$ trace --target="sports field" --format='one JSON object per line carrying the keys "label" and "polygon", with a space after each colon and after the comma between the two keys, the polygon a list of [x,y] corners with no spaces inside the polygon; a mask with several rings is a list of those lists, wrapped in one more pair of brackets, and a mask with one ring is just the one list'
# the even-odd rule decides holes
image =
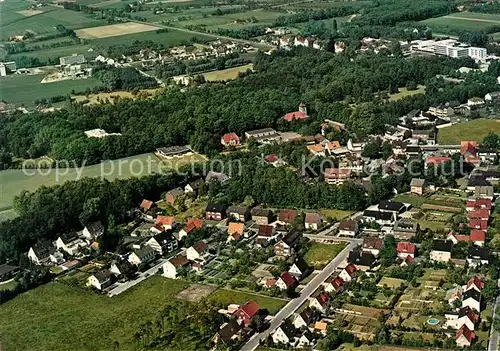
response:
{"label": "sports field", "polygon": [[462,141],[468,140],[473,141],[482,142],[483,140],[490,132],[500,134],[500,120],[478,119],[474,120],[462,123],[456,124],[450,127],[439,129],[437,137],[439,144],[458,144]]}
{"label": "sports field", "polygon": [[455,13],[445,16],[427,19],[420,22],[432,28],[441,33],[454,34],[458,31],[471,30],[486,30],[492,27],[500,25],[500,15],[495,14],[464,12],[458,12],[460,13]]}
{"label": "sports field", "polygon": [[34,106],[34,101],[38,99],[70,94],[73,89],[76,92],[83,92],[88,88],[92,88],[101,85],[100,81],[92,78],[73,80],[68,80],[50,83],[40,84],[45,75],[12,75],[0,78],[0,99],[9,103],[13,103],[30,107]]}
{"label": "sports field", "polygon": [[115,342],[119,343],[119,350],[133,350],[136,346],[134,335],[141,322],[153,319],[161,308],[167,305],[176,295],[187,287],[187,283],[180,280],[171,280],[158,276],[152,276],[119,296],[112,298],[58,283],[53,282],[27,292],[0,306],[0,335],[2,335],[2,347],[6,350],[54,351],[63,350],[116,350]]}
{"label": "sports field", "polygon": [[48,186],[55,185],[66,181],[79,179],[78,176],[83,177],[102,177],[106,179],[111,180],[118,178],[123,179],[150,174],[156,172],[167,171],[179,166],[193,162],[198,162],[206,160],[198,154],[188,155],[181,158],[173,158],[170,164],[168,160],[160,160],[153,154],[147,153],[116,160],[108,160],[103,163],[84,167],[81,169],[74,168],[41,170],[39,173],[34,170],[26,170],[26,173],[18,169],[0,171],[0,209],[11,208],[13,199],[17,195],[23,190],[33,191],[43,185]]}
{"label": "sports field", "polygon": [[158,29],[158,27],[141,23],[131,22],[126,23],[122,23],[103,26],[87,28],[80,29],[75,31],[77,36],[83,39],[96,39],[112,37],[130,34],[140,33],[148,31],[153,31]]}

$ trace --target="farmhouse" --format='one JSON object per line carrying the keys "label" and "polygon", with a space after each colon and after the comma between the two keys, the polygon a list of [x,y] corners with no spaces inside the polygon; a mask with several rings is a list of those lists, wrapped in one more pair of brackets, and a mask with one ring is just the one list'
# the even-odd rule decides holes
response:
{"label": "farmhouse", "polygon": [[111,285],[113,282],[112,277],[113,279],[113,274],[111,271],[107,270],[102,270],[90,276],[87,280],[87,286],[91,286],[99,290],[102,290]]}

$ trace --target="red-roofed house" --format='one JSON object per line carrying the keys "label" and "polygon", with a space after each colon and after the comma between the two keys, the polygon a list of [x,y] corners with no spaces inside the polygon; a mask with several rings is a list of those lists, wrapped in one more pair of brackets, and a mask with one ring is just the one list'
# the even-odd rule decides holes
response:
{"label": "red-roofed house", "polygon": [[179,236],[178,240],[180,240],[184,237],[188,235],[190,232],[194,230],[203,228],[203,220],[198,218],[189,218],[185,227],[179,232]]}
{"label": "red-roofed house", "polygon": [[487,220],[475,219],[471,219],[468,224],[469,228],[473,229],[486,230],[488,226],[488,222]]}
{"label": "red-roofed house", "polygon": [[477,199],[471,199],[467,201],[466,205],[466,209],[468,212],[480,209],[485,209],[489,211],[491,210],[492,206],[492,200],[490,199],[484,198],[481,198]]}
{"label": "red-roofed house", "polygon": [[246,328],[250,325],[252,318],[257,315],[260,310],[260,308],[258,304],[253,300],[249,300],[246,304],[242,305],[234,314],[235,317],[237,321],[240,325],[243,324]]}
{"label": "red-roofed house", "polygon": [[477,156],[477,152],[478,144],[476,141],[461,141],[460,153],[465,157],[475,157]]}
{"label": "red-roofed house", "polygon": [[470,241],[472,241],[475,245],[480,246],[484,246],[485,242],[485,238],[486,236],[484,231],[482,230],[472,229],[470,235]]}
{"label": "red-roofed house", "polygon": [[468,218],[473,219],[478,219],[488,221],[489,217],[489,210],[487,209],[477,209],[479,210],[474,210],[467,213]]}
{"label": "red-roofed house", "polygon": [[175,225],[175,220],[173,216],[164,216],[160,215],[159,217],[158,215],[155,221],[155,226],[158,226],[166,230],[168,230],[172,229]]}
{"label": "red-roofed house", "polygon": [[438,156],[430,156],[426,158],[425,166],[427,167],[430,165],[439,165],[443,163],[451,160],[451,158],[450,157]]}
{"label": "red-roofed house", "polygon": [[278,218],[279,221],[285,224],[292,224],[295,219],[297,215],[297,211],[296,210],[288,209],[282,209],[284,210],[280,210]]}
{"label": "red-roofed house", "polygon": [[470,347],[475,337],[475,333],[469,329],[466,325],[464,325],[457,331],[456,336],[456,342],[457,346],[462,347]]}
{"label": "red-roofed house", "polygon": [[307,109],[305,105],[306,104],[300,103],[298,111],[288,113],[283,116],[283,119],[289,122],[291,122],[295,120],[301,120],[305,119],[309,117],[307,114]]}
{"label": "red-roofed house", "polygon": [[325,287],[325,291],[329,293],[334,292],[339,292],[342,288],[344,284],[344,280],[340,277],[337,277],[333,279],[326,282]]}
{"label": "red-roofed house", "polygon": [[397,253],[400,258],[404,259],[408,256],[414,258],[415,256],[416,247],[415,244],[407,242],[399,242],[397,245]]}
{"label": "red-roofed house", "polygon": [[236,133],[225,133],[221,138],[221,144],[227,147],[230,146],[236,146],[240,145],[240,139]]}
{"label": "red-roofed house", "polygon": [[273,278],[267,278],[269,279],[265,279],[263,284],[266,288],[270,288],[276,284],[277,280]]}
{"label": "red-roofed house", "polygon": [[140,207],[143,211],[147,211],[155,207],[155,206],[154,202],[149,200],[143,199],[141,203]]}
{"label": "red-roofed house", "polygon": [[298,282],[294,276],[292,276],[289,272],[285,272],[281,274],[276,283],[276,286],[281,290],[286,290],[290,288],[294,288],[297,284]]}
{"label": "red-roofed house", "polygon": [[329,301],[329,297],[327,293],[326,292],[322,292],[310,298],[310,300],[309,307],[314,308],[316,308],[318,311],[323,312],[327,306]]}
{"label": "red-roofed house", "polygon": [[453,244],[457,244],[459,242],[466,242],[470,241],[470,237],[467,235],[458,234],[454,231],[451,231],[446,238],[446,240],[449,240],[453,242]]}
{"label": "red-roofed house", "polygon": [[344,282],[349,282],[353,279],[356,272],[358,270],[355,265],[351,263],[352,264],[349,264],[343,269],[339,275],[340,279],[341,277]]}
{"label": "red-roofed house", "polygon": [[467,291],[471,289],[474,289],[478,291],[478,292],[482,292],[483,289],[485,284],[481,279],[476,276],[474,276],[470,278],[466,286],[465,291]]}

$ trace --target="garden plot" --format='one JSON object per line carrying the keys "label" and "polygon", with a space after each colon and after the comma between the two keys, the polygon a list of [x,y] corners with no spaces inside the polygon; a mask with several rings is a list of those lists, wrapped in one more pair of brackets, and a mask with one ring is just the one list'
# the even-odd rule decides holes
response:
{"label": "garden plot", "polygon": [[210,295],[216,288],[212,286],[197,284],[193,284],[186,289],[180,292],[176,297],[185,300],[192,302],[197,302]]}

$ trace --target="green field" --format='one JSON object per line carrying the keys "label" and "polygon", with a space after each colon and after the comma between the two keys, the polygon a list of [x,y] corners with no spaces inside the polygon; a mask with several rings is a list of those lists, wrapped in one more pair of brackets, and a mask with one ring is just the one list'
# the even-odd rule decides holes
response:
{"label": "green field", "polygon": [[92,88],[101,85],[100,81],[94,78],[74,80],[68,80],[50,83],[41,84],[40,82],[44,77],[44,75],[11,75],[9,76],[0,78],[0,99],[9,103],[13,103],[17,105],[23,105],[27,107],[32,107],[35,105],[34,100],[69,94],[73,89],[76,92],[83,92],[88,88]]}
{"label": "green field", "polygon": [[346,210],[330,209],[321,209],[318,212],[322,217],[326,218],[330,217],[339,220],[343,219],[349,216],[355,212],[353,211]]}
{"label": "green field", "polygon": [[267,309],[271,315],[276,314],[287,302],[286,300],[274,298],[256,294],[239,291],[223,289],[217,290],[209,296],[209,299],[217,301],[225,305],[232,304],[243,304],[247,302],[252,299],[259,305],[261,309]]}
{"label": "green field", "polygon": [[253,70],[253,64],[249,64],[241,66],[234,67],[222,70],[203,73],[203,75],[206,81],[226,81],[233,80],[237,78],[240,72],[246,72],[248,69]]}
{"label": "green field", "polygon": [[[23,190],[34,191],[42,185],[49,186],[58,184],[70,180],[76,180],[80,171],[82,177],[101,177],[101,173],[105,179],[112,180],[118,178],[122,179],[149,174],[149,171],[154,172],[165,171],[174,167],[191,162],[197,162],[205,160],[200,155],[196,154],[177,159],[173,159],[170,163],[161,163],[155,155],[149,153],[116,160],[108,161],[95,165],[87,166],[80,170],[74,168],[60,169],[40,170],[40,173],[35,170],[26,170],[26,172],[34,172],[34,175],[24,174],[22,170],[15,169],[11,170],[0,171],[0,210],[11,208],[13,199]],[[150,170],[148,167],[148,162],[150,162]]]}
{"label": "green field", "polygon": [[396,101],[408,96],[411,96],[421,94],[425,94],[425,89],[427,88],[423,85],[418,85],[418,88],[415,90],[409,90],[405,87],[397,89],[400,91],[398,93],[392,94],[389,95],[389,99],[392,101]]}
{"label": "green field", "polygon": [[483,13],[459,12],[461,13],[455,13],[445,16],[427,19],[419,23],[421,23],[437,30],[437,31],[449,34],[455,34],[459,31],[470,30],[486,30],[492,27],[500,25],[500,15]]}
{"label": "green field", "polygon": [[153,276],[122,294],[112,298],[53,282],[25,293],[0,306],[0,333],[2,337],[2,347],[7,350],[28,350],[32,351],[59,350],[113,350],[115,340],[120,343],[120,350],[130,350],[136,347],[133,336],[141,322],[151,319],[181,291],[188,287],[185,282],[178,280],[171,280],[158,276]]}
{"label": "green field", "polygon": [[479,119],[457,124],[450,127],[444,128],[438,130],[438,144],[458,144],[462,141],[473,141],[482,142],[483,140],[490,132],[500,134],[500,121],[496,120],[480,119]]}
{"label": "green field", "polygon": [[313,242],[310,248],[304,256],[304,260],[309,264],[314,266],[315,269],[319,269],[323,268],[327,264],[345,248],[345,244],[324,244]]}
{"label": "green field", "polygon": [[170,24],[184,28],[191,26],[201,25],[210,29],[220,28],[229,29],[239,29],[251,26],[260,25],[271,25],[279,17],[285,15],[281,12],[277,12],[260,10],[254,10],[241,13],[235,13],[218,16],[208,16],[205,18],[197,18],[185,21]]}
{"label": "green field", "polygon": [[[24,56],[29,57],[39,58],[42,62],[46,62],[50,59],[57,58],[63,56],[69,56],[75,53],[79,53],[84,55],[87,60],[93,59],[100,53],[93,49],[91,44],[77,44],[75,45],[65,46],[53,48],[44,48],[40,50],[25,52],[9,55],[9,60],[15,60],[20,57]],[[47,42],[43,41],[38,43],[36,43],[41,45]],[[68,39],[64,39],[65,42]]]}

